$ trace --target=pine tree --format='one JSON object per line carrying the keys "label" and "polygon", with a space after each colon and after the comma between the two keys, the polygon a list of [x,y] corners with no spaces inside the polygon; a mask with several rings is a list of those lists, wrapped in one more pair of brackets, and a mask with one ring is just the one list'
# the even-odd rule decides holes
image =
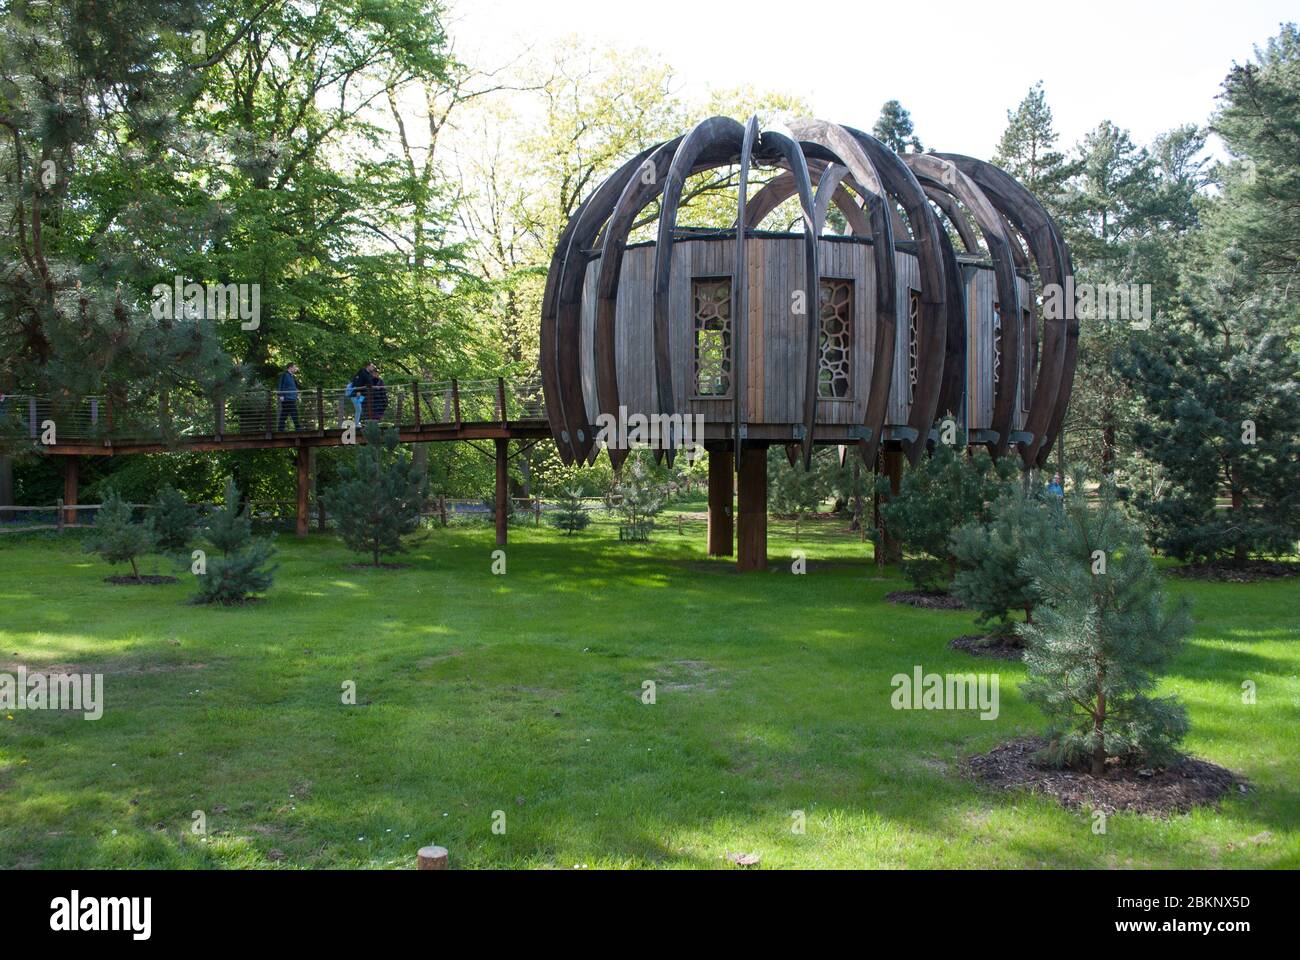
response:
{"label": "pine tree", "polygon": [[1300,31],[1292,22],[1255,52],[1254,62],[1234,66],[1223,83],[1222,106],[1212,124],[1235,159],[1223,176],[1223,201],[1218,210],[1233,238],[1231,244],[1243,250],[1263,275],[1293,282],[1300,264],[1300,176],[1297,171],[1300,152]]}
{"label": "pine tree", "polygon": [[1067,162],[1065,155],[1055,149],[1058,137],[1053,124],[1053,117],[1040,80],[1030,90],[1014,111],[1007,111],[1008,125],[1001,137],[994,158],[994,163],[1003,168],[1031,192],[1053,216],[1060,220],[1064,219],[1068,180],[1078,171],[1076,165]]}
{"label": "pine tree", "polygon": [[654,518],[662,508],[664,499],[660,485],[654,479],[642,456],[634,456],[625,463],[620,480],[615,491],[618,498],[617,508],[623,520],[620,526],[620,539],[637,540],[648,540],[654,525]]}
{"label": "pine tree", "polygon": [[1017,627],[1027,646],[1024,657],[1028,678],[1022,688],[1026,698],[1044,711],[1050,722],[1048,760],[1061,765],[1089,764],[1092,775],[1104,775],[1107,758],[1151,764],[1167,764],[1187,729],[1186,711],[1175,699],[1151,697],[1160,672],[1179,650],[1190,624],[1186,606],[1168,610],[1160,577],[1145,546],[1141,528],[1120,510],[1113,485],[1103,483],[1095,507],[1082,495],[1084,475],[1076,473],[1073,494],[1064,501],[1059,534],[1029,543],[1019,566],[1043,600],[1034,623]]}
{"label": "pine tree", "polygon": [[170,555],[182,555],[188,552],[190,545],[197,533],[198,520],[196,510],[188,504],[183,494],[168,484],[157,494],[153,502],[150,518],[157,535],[157,549],[162,553]]}
{"label": "pine tree", "polygon": [[[1214,256],[1210,269],[1189,276],[1187,299],[1156,336],[1134,342],[1122,372],[1137,388],[1144,407],[1133,431],[1137,444],[1159,465],[1166,483],[1159,496],[1141,492],[1136,500],[1151,523],[1155,545],[1179,559],[1213,561],[1230,557],[1239,564],[1252,553],[1289,553],[1300,534],[1300,359],[1293,346],[1295,307],[1278,298],[1241,250],[1230,249]],[[1229,509],[1217,509],[1219,490],[1228,492]]]}
{"label": "pine tree", "polygon": [[253,595],[264,592],[271,587],[275,567],[264,566],[274,554],[270,539],[253,537],[251,520],[246,509],[241,508],[240,493],[231,480],[226,486],[223,506],[212,515],[205,531],[207,538],[220,553],[206,558],[206,569],[199,577],[199,592],[195,602],[228,605],[242,603]]}
{"label": "pine tree", "polygon": [[548,521],[558,529],[566,531],[566,535],[570,535],[574,532],[584,530],[591,522],[590,514],[582,502],[580,489],[576,487],[570,487],[565,489],[560,501],[558,509],[548,516]]}
{"label": "pine tree", "polygon": [[364,434],[365,444],[357,446],[352,464],[339,466],[340,479],[326,497],[327,510],[336,518],[341,537],[350,549],[371,555],[374,566],[380,566],[382,555],[406,552],[401,538],[418,529],[427,489],[426,481],[414,470],[410,455],[399,447],[397,429],[383,427],[373,421],[366,424]]}
{"label": "pine tree", "polygon": [[951,550],[959,568],[952,582],[951,592],[967,607],[977,611],[976,622],[982,626],[993,624],[991,635],[1003,640],[1015,638],[1011,611],[1024,611],[1026,622],[1033,623],[1033,611],[1040,600],[1031,577],[1020,569],[1020,560],[1032,544],[1054,536],[1059,522],[1059,504],[1054,498],[1048,500],[1041,488],[1025,489],[1017,487],[1002,494],[994,503],[987,523],[974,520],[963,525],[952,535]]}
{"label": "pine tree", "polygon": [[882,105],[880,116],[873,127],[871,134],[895,152],[923,152],[922,142],[914,135],[914,126],[909,113],[898,100],[890,99]]}
{"label": "pine tree", "polygon": [[951,550],[951,536],[959,527],[970,521],[987,522],[989,506],[1006,487],[1016,468],[1011,457],[1004,457],[995,464],[982,446],[967,456],[963,453],[966,441],[964,433],[959,433],[955,444],[937,443],[932,454],[921,458],[916,466],[904,472],[898,494],[891,497],[887,478],[879,477],[877,489],[881,496],[880,514],[889,537],[902,542],[906,555],[902,565],[904,573],[918,590],[937,592],[946,590],[956,571],[956,559]]}
{"label": "pine tree", "polygon": [[133,507],[121,498],[115,491],[109,490],[104,497],[93,527],[85,541],[84,547],[87,552],[95,553],[110,564],[129,562],[135,579],[142,583],[136,559],[153,551],[157,544],[157,537],[151,520],[135,521]]}

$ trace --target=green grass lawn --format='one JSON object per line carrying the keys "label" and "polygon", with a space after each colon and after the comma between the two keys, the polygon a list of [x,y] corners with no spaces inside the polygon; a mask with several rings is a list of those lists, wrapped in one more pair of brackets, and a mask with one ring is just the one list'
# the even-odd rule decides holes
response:
{"label": "green grass lawn", "polygon": [[[0,867],[411,867],[421,844],[444,844],[457,867],[716,867],[728,852],[758,852],[764,867],[1300,867],[1300,652],[1296,582],[1224,585],[1171,581],[1171,590],[1195,600],[1196,632],[1161,688],[1184,698],[1193,721],[1188,750],[1248,777],[1251,791],[1170,821],[1120,813],[1096,836],[1089,817],[1037,796],[992,791],[957,775],[957,759],[1042,725],[1017,688],[1024,668],[949,651],[946,640],[971,628],[971,614],[898,608],[882,599],[903,581],[869,565],[869,548],[828,522],[805,528],[797,545],[781,523],[771,539],[772,572],[742,576],[703,555],[703,531],[698,522],[639,546],[620,545],[606,527],[570,537],[531,527],[512,529],[506,576],[491,574],[492,532],[486,527],[438,528],[412,550],[403,571],[361,571],[333,538],[280,539],[278,580],[265,601],[239,610],[191,607],[189,573],[174,587],[117,587],[102,582],[109,570],[68,535],[0,537],[0,670],[81,670],[106,674],[103,719],[36,711],[0,712]],[[928,672],[999,672],[1001,716],[988,722],[973,712],[892,710],[890,678],[919,664]],[[808,550],[808,574],[791,576],[788,557],[795,547]],[[1257,684],[1258,704],[1242,704],[1242,681]],[[356,682],[357,706],[340,702],[344,681]],[[206,813],[207,836],[190,830],[195,810]],[[645,680],[657,683],[657,703],[641,702]],[[791,832],[795,810],[806,812],[806,833]],[[492,832],[494,811],[504,811],[505,834]]]}

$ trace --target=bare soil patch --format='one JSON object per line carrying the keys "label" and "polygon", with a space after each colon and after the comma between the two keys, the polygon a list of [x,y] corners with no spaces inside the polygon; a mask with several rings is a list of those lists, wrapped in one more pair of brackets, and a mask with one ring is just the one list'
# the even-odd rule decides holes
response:
{"label": "bare soil patch", "polygon": [[133,586],[142,585],[158,585],[179,583],[178,578],[172,576],[154,575],[141,575],[138,579],[130,575],[112,575],[104,578],[104,582],[115,585]]}
{"label": "bare soil patch", "polygon": [[948,646],[953,649],[962,651],[974,656],[1010,660],[1021,660],[1025,648],[1019,638],[982,634],[964,634],[950,640]]}
{"label": "bare soil patch", "polygon": [[1187,565],[1173,568],[1172,573],[1183,578],[1209,581],[1246,583],[1289,577],[1300,575],[1300,564],[1262,560],[1249,560],[1240,564],[1222,561]]}
{"label": "bare soil patch", "polygon": [[941,591],[900,590],[887,593],[885,599],[890,602],[926,609],[949,610],[961,610],[966,608],[960,599]]}
{"label": "bare soil patch", "polygon": [[1222,766],[1187,756],[1165,769],[1141,769],[1111,761],[1105,777],[1098,778],[1084,771],[1049,767],[1038,760],[1037,755],[1047,744],[1040,737],[1021,737],[1003,744],[984,754],[968,758],[962,764],[966,776],[1008,790],[1024,789],[1054,797],[1066,807],[1090,811],[1101,810],[1108,814],[1129,811],[1164,817],[1188,812],[1193,806],[1214,805],[1232,791],[1247,792],[1247,782]]}

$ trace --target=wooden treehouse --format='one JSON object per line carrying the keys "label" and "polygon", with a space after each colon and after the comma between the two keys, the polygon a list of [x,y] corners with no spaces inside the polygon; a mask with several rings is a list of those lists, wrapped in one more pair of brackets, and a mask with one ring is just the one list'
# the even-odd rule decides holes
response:
{"label": "wooden treehouse", "polygon": [[[836,124],[808,119],[781,131],[714,116],[683,135],[633,156],[586,199],[564,229],[551,262],[541,317],[541,372],[549,427],[565,463],[591,462],[604,449],[618,468],[637,438],[673,457],[688,441],[709,450],[709,552],[731,555],[733,474],[738,483],[737,554],[742,571],[766,567],[766,447],[779,443],[807,466],[817,442],[856,450],[870,468],[918,458],[950,415],[972,443],[1021,458],[1026,469],[1044,464],[1066,411],[1076,363],[1077,321],[1042,316],[1042,285],[1065,284],[1072,271],[1069,253],[1053,221],[1031,194],[997,166],[957,154],[896,154],[870,135]],[[718,168],[733,168],[738,176],[735,219],[725,228],[693,228],[677,224],[689,177]],[[635,224],[653,222],[655,238],[630,243]],[[793,208],[796,230],[784,229],[774,214]]]}

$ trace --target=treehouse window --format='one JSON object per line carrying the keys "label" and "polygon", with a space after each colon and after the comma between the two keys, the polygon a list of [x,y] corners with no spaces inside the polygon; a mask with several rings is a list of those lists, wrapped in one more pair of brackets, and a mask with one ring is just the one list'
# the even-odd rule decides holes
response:
{"label": "treehouse window", "polygon": [[818,376],[818,397],[825,399],[845,399],[850,397],[851,343],[853,308],[853,281],[849,279],[822,278],[820,285],[820,322]]}
{"label": "treehouse window", "polygon": [[697,396],[720,397],[729,395],[731,388],[732,360],[732,328],[731,279],[727,277],[695,278],[692,282],[694,325],[695,388]]}
{"label": "treehouse window", "polygon": [[992,382],[995,388],[999,385],[1002,359],[1001,352],[1002,319],[999,305],[996,301],[993,305],[992,336]]}
{"label": "treehouse window", "polygon": [[1021,355],[1023,359],[1023,371],[1021,379],[1021,402],[1022,410],[1029,411],[1032,402],[1033,380],[1037,350],[1037,332],[1035,328],[1034,316],[1031,310],[1022,308],[1022,342]]}
{"label": "treehouse window", "polygon": [[920,298],[919,290],[910,289],[908,303],[907,358],[907,397],[909,405],[913,402],[915,389],[918,382],[918,357]]}

